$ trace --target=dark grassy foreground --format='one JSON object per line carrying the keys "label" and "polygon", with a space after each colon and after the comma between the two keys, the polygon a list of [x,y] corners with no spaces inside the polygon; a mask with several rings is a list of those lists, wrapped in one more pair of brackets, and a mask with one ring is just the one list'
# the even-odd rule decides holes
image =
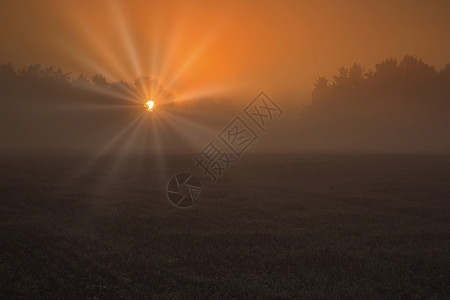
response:
{"label": "dark grassy foreground", "polygon": [[134,157],[123,160],[121,166],[106,158],[83,169],[84,159],[71,157],[3,158],[0,163],[0,244],[0,298],[120,298],[192,298],[196,297],[281,298],[301,297],[322,298],[450,298],[450,156],[400,155],[248,155],[216,185],[208,186],[197,208],[188,211],[176,209],[169,205],[164,195],[165,183],[172,174],[189,168],[192,164],[189,157],[175,156],[167,158],[167,174],[159,172],[152,157]]}

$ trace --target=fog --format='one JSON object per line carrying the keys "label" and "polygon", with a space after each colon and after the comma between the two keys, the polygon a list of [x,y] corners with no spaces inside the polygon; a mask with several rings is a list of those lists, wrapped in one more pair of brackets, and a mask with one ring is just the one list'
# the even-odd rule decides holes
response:
{"label": "fog", "polygon": [[[121,154],[156,154],[176,152],[195,153],[201,150],[209,141],[217,139],[218,135],[236,116],[240,116],[254,131],[259,138],[246,150],[253,152],[450,152],[450,64],[438,71],[415,56],[406,56],[400,60],[387,59],[365,68],[358,64],[340,68],[332,79],[320,77],[312,87],[310,103],[305,107],[300,99],[297,103],[280,99],[272,99],[284,112],[267,121],[267,129],[262,131],[245,113],[243,108],[254,99],[204,98],[194,98],[188,101],[180,101],[154,79],[142,77],[131,83],[119,82],[108,82],[100,73],[89,79],[82,75],[76,76],[54,67],[35,65],[18,68],[9,63],[0,65],[1,154],[63,154],[80,153],[92,155]],[[146,111],[145,103],[151,93],[157,104],[153,112]]]}

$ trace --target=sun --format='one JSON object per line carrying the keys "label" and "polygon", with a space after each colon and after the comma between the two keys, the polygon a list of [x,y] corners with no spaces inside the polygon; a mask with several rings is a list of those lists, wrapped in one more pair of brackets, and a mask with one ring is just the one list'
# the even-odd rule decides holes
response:
{"label": "sun", "polygon": [[153,111],[154,106],[155,108],[155,102],[153,100],[149,100],[151,101],[146,102],[147,111]]}

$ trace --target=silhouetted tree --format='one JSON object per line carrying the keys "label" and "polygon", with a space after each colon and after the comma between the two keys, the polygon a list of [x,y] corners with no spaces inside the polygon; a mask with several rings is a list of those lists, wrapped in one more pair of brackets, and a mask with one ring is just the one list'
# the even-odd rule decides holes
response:
{"label": "silhouetted tree", "polygon": [[109,86],[107,81],[105,77],[106,76],[104,76],[100,74],[94,74],[91,79],[93,84],[100,87],[107,87]]}
{"label": "silhouetted tree", "polygon": [[[353,64],[350,68],[340,67],[331,85],[325,77],[319,77],[313,86],[312,97],[312,102],[304,112],[303,116],[313,115],[318,127],[328,123],[328,131],[340,130],[341,134],[348,136],[357,136],[356,132],[362,133],[364,129],[375,131],[382,135],[393,135],[397,127],[420,133],[425,132],[431,137],[439,134],[439,127],[443,135],[448,134],[443,127],[450,126],[450,66],[448,65],[439,72],[415,56],[407,55],[399,62],[391,57],[375,65],[374,72],[370,69],[366,72],[359,64]],[[411,132],[398,132],[399,136],[414,136]],[[435,131],[431,132],[433,127]]]}
{"label": "silhouetted tree", "polygon": [[318,103],[318,102],[328,98],[330,93],[330,88],[328,80],[324,77],[319,77],[313,85],[313,87],[312,98],[314,103]]}
{"label": "silhouetted tree", "polygon": [[86,86],[90,84],[90,83],[87,77],[81,73],[80,73],[78,77],[77,78],[73,80],[74,85],[78,87]]}

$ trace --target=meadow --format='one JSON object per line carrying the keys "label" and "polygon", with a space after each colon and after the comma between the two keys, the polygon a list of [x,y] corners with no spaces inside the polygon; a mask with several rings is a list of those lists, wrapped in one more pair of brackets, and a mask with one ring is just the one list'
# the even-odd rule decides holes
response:
{"label": "meadow", "polygon": [[0,163],[0,298],[173,298],[321,298],[325,299],[424,298],[444,299],[450,297],[450,156],[425,154],[247,154],[214,186],[201,177],[205,189],[198,206],[188,210],[177,209],[169,204],[165,195],[165,186],[171,175],[184,170],[201,171],[192,168],[192,156],[167,155],[163,164],[151,156],[105,157],[86,165],[90,157],[63,155],[1,157]]}

